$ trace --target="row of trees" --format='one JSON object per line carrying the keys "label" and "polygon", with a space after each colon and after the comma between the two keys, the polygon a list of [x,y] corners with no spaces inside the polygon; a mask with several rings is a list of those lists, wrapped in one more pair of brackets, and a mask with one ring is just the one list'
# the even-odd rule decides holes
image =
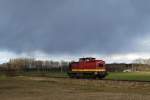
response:
{"label": "row of trees", "polygon": [[140,58],[135,60],[134,59],[133,63],[140,64],[145,64],[150,65],[150,58],[148,59],[144,59]]}
{"label": "row of trees", "polygon": [[[11,60],[7,63],[3,64],[0,65],[0,71],[5,71],[9,72],[10,70],[10,72],[15,71],[38,71],[42,72],[55,71],[64,72],[68,71],[69,62],[63,61],[54,61],[50,60],[44,61],[40,60],[36,60],[32,58],[17,58],[15,59],[9,59]],[[132,62],[134,63],[128,64],[123,63],[121,64],[116,63],[114,64],[106,64],[106,67],[108,71],[120,71],[129,70],[127,69],[134,71],[150,71],[150,59],[137,59]]]}
{"label": "row of trees", "polygon": [[111,72],[118,71],[116,72],[120,71],[119,72],[127,70],[130,71],[128,70],[133,71],[150,71],[150,58],[148,59],[144,59],[140,58],[133,61],[133,62],[129,64],[123,63],[118,63],[106,64],[106,67],[108,71],[113,71]]}
{"label": "row of trees", "polygon": [[1,65],[1,69],[6,70],[12,70],[27,71],[35,71],[33,70],[40,71],[46,71],[55,70],[66,71],[68,67],[69,62],[63,61],[58,62],[60,61],[55,61],[49,60],[51,61],[46,60],[48,61],[37,60],[30,58],[17,58],[15,59],[9,59],[11,60],[7,63]]}

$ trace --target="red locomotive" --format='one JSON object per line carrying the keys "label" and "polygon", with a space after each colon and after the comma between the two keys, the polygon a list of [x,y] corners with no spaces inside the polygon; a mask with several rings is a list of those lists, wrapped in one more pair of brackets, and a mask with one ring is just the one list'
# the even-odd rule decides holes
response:
{"label": "red locomotive", "polygon": [[68,75],[72,78],[78,78],[86,76],[97,78],[97,77],[100,78],[104,78],[107,74],[107,72],[105,66],[105,61],[101,60],[96,60],[95,58],[89,57],[87,58],[80,58],[78,62],[71,62],[69,66],[69,70]]}

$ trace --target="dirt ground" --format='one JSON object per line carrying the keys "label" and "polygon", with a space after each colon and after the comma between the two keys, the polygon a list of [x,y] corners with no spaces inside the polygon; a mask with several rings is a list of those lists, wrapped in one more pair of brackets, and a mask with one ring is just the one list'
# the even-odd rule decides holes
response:
{"label": "dirt ground", "polygon": [[73,79],[65,78],[67,79],[59,78],[54,78],[34,77],[27,77],[19,76],[21,77],[17,77],[5,78],[0,80],[0,96],[1,100],[150,100],[150,83],[128,82],[116,82],[99,80],[95,80],[89,79],[90,80],[84,79]]}

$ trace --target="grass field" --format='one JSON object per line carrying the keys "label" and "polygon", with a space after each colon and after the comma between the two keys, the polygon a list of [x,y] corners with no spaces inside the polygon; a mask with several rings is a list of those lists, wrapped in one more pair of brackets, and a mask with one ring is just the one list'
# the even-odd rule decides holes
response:
{"label": "grass field", "polygon": [[[112,72],[108,73],[108,75],[104,78],[106,79],[121,80],[131,80],[146,81],[150,81],[150,72]],[[65,72],[26,72],[24,73],[19,74],[17,75],[26,76],[37,76],[52,77],[65,77],[63,78],[68,77],[67,73]],[[0,74],[1,76],[4,74]]]}
{"label": "grass field", "polygon": [[107,79],[120,80],[132,80],[145,81],[150,81],[150,72],[112,72],[114,73],[109,73],[107,77],[105,78]]}
{"label": "grass field", "polygon": [[63,78],[68,77],[67,72],[24,72],[26,73],[22,73],[19,75],[26,76],[38,76],[51,77],[65,77]]}
{"label": "grass field", "polygon": [[[135,80],[140,81],[150,81],[150,72],[112,72],[108,73],[108,74],[105,78],[105,79],[120,80],[133,80],[137,81]],[[17,75],[26,76],[37,76],[50,77],[54,77],[52,78],[56,77],[54,78],[59,77],[64,77],[62,78],[68,77],[67,73],[65,72],[22,72],[24,73],[20,73]],[[0,76],[5,76],[4,74],[0,73]]]}
{"label": "grass field", "polygon": [[[150,81],[150,72],[110,72],[112,73],[108,73],[108,75],[104,78],[106,79],[121,80],[131,80],[146,81]],[[40,76],[55,77],[68,77],[67,73],[63,72],[65,73],[57,72],[46,72],[48,73],[34,72],[35,73],[31,72],[27,72],[29,73],[24,73],[21,75],[30,76]]]}
{"label": "grass field", "polygon": [[150,85],[149,83],[127,82],[116,82],[100,80],[92,80],[94,79],[89,80],[81,79],[57,78],[39,77],[19,76],[15,77],[11,77],[1,76],[0,79],[0,98],[2,98],[2,100],[150,100]]}
{"label": "grass field", "polygon": [[[27,73],[22,73],[21,76],[13,77],[7,77],[6,75],[2,74],[0,76],[0,98],[3,98],[3,100],[59,100],[57,99],[66,100],[117,100],[121,100],[119,99],[126,100],[149,100],[150,98],[150,83],[146,83],[130,82],[132,83],[124,82],[116,82],[100,80],[96,80],[90,79],[92,80],[73,79],[65,78],[67,79],[59,78],[55,78],[58,77],[68,77],[66,73],[54,72],[43,73],[41,72],[29,72]],[[139,80],[150,81],[150,72],[126,72],[122,73],[120,72],[117,72],[113,73],[109,73],[106,79],[123,80]],[[47,76],[45,77],[40,77],[42,76]]]}

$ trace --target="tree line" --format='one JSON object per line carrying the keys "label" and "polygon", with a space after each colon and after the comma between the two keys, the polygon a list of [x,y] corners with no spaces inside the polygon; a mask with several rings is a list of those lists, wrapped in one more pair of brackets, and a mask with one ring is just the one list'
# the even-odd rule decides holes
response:
{"label": "tree line", "polygon": [[17,58],[13,59],[10,59],[9,62],[5,63],[0,65],[0,70],[3,71],[41,71],[45,72],[52,71],[61,71],[59,72],[67,71],[68,69],[69,62],[65,61],[58,61],[48,60],[44,61],[40,60],[36,60],[32,58]]}
{"label": "tree line", "polygon": [[[36,60],[33,58],[16,58],[14,59],[10,59],[9,62],[5,63],[0,65],[0,69],[1,73],[2,71],[6,72],[7,71],[8,73],[19,72],[28,72],[32,71],[47,72],[57,71],[58,72],[67,72],[69,67],[69,62],[65,61],[58,61],[48,60],[44,61],[40,60]],[[125,70],[138,71],[150,71],[150,59],[137,59],[133,61],[134,62],[129,64],[123,63],[118,64],[120,63],[118,63],[106,64],[106,67],[108,71],[113,72],[121,72]]]}

